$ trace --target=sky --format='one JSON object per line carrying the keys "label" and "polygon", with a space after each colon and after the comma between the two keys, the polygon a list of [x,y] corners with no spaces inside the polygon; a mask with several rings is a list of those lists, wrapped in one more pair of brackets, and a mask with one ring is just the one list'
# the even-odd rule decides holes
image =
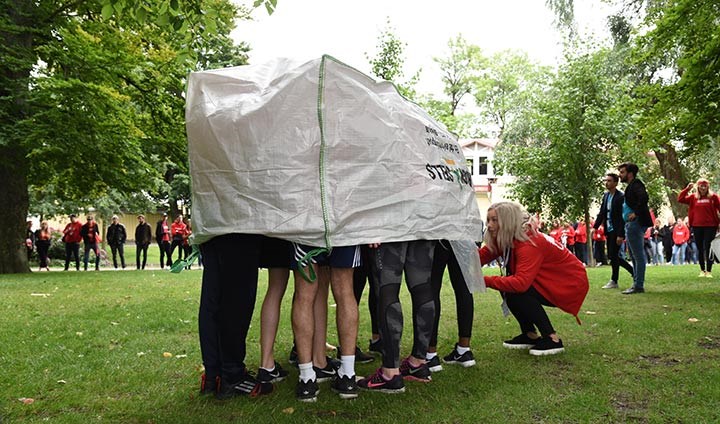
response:
{"label": "sky", "polygon": [[[562,60],[561,37],[553,25],[554,16],[545,5],[545,0],[446,0],[440,1],[411,0],[278,0],[277,10],[269,16],[263,7],[253,11],[253,21],[240,21],[232,37],[250,44],[250,64],[261,63],[278,56],[310,60],[328,54],[370,75],[370,68],[366,55],[375,56],[379,36],[386,27],[389,19],[395,35],[405,43],[405,79],[421,69],[420,82],[416,88],[419,93],[440,95],[442,91],[439,68],[433,61],[433,57],[445,57],[448,53],[447,41],[460,34],[470,43],[480,46],[486,56],[505,49],[523,49],[531,58],[544,65],[555,65]],[[607,34],[603,23],[608,9],[598,0],[576,1],[576,15],[581,33]],[[250,5],[251,1],[236,0],[240,4]]]}

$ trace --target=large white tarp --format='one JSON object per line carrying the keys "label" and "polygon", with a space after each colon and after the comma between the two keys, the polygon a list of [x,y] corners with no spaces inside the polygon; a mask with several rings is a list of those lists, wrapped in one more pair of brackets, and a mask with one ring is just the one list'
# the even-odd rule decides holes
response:
{"label": "large white tarp", "polygon": [[455,137],[417,105],[402,97],[390,82],[378,82],[330,56],[302,63],[286,59],[276,59],[268,63],[192,73],[188,82],[186,115],[193,200],[192,212],[195,243],[201,243],[217,235],[236,232],[264,234],[319,247],[325,247],[421,239],[475,240],[480,232],[481,220],[465,159]]}

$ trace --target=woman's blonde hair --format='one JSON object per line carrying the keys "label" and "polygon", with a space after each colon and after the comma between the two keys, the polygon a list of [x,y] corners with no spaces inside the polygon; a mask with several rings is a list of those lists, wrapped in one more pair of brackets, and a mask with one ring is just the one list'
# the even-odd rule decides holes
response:
{"label": "woman's blonde hair", "polygon": [[494,210],[497,216],[498,229],[495,238],[489,236],[487,246],[494,253],[504,252],[506,248],[511,248],[515,240],[522,241],[529,241],[531,236],[537,234],[537,224],[523,208],[521,205],[513,202],[498,202],[490,206],[488,210]]}

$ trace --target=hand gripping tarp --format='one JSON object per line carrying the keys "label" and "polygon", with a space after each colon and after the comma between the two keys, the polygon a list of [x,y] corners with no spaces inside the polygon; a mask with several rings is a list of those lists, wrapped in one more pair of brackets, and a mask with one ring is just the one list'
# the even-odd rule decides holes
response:
{"label": "hand gripping tarp", "polygon": [[215,236],[230,233],[263,234],[323,248],[361,244],[424,239],[475,240],[481,223],[470,175],[456,138],[418,106],[400,95],[390,82],[378,82],[328,55],[305,63],[280,58],[263,64],[192,73],[188,81],[186,114],[193,202],[192,212],[195,243],[201,243]]}

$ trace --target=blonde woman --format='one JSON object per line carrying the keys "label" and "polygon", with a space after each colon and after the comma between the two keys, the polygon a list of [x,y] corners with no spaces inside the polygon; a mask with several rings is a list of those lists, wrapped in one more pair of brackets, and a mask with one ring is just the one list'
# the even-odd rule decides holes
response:
{"label": "blonde woman", "polygon": [[720,199],[717,194],[710,191],[708,179],[700,178],[696,184],[696,193],[689,194],[694,187],[693,183],[689,183],[680,193],[678,197],[678,201],[689,205],[688,219],[697,247],[698,257],[701,270],[699,277],[705,277],[712,278],[711,274],[713,261],[710,257],[710,245],[720,225]]}
{"label": "blonde woman", "polygon": [[537,231],[536,226],[528,222],[528,215],[518,203],[500,202],[490,206],[487,215],[487,226],[486,245],[479,250],[483,265],[495,259],[501,260],[503,275],[485,277],[486,286],[500,291],[508,308],[520,325],[521,334],[503,343],[504,347],[511,349],[530,349],[530,354],[537,356],[557,354],[564,351],[564,347],[542,306],[556,307],[576,317],[589,289],[587,274],[581,262],[556,240]]}
{"label": "blonde woman", "polygon": [[48,252],[51,244],[51,232],[48,225],[48,221],[42,221],[40,228],[36,232],[35,236],[39,259],[39,270],[42,271],[44,269],[49,272],[48,256]]}

